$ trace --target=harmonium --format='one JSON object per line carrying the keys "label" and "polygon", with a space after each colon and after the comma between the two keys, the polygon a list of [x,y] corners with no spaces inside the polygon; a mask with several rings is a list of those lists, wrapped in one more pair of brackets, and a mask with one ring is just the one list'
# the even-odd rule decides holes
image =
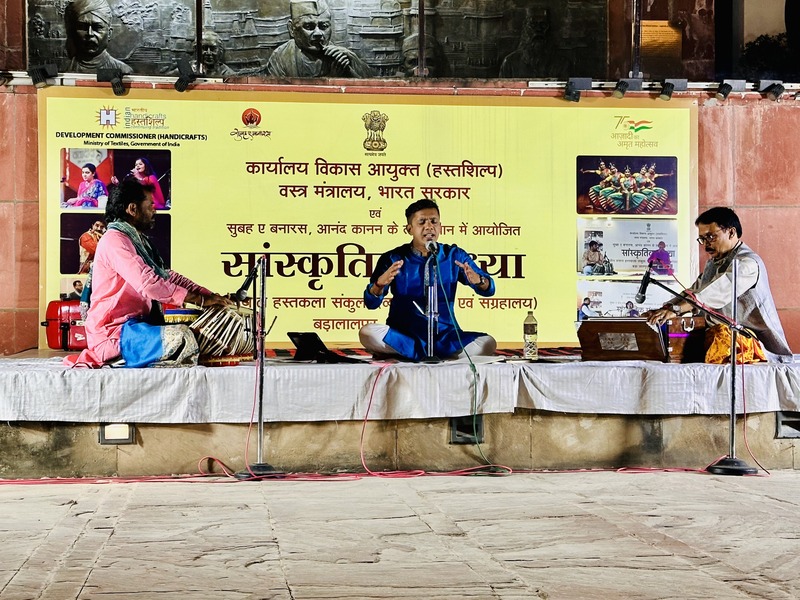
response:
{"label": "harmonium", "polygon": [[706,322],[704,317],[700,316],[685,315],[671,319],[662,328],[668,355],[669,363],[702,363],[705,359],[705,340]]}

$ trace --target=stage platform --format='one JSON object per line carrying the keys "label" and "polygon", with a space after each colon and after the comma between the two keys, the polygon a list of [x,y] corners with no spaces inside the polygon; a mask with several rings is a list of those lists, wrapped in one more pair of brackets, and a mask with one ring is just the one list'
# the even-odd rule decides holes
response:
{"label": "stage platform", "polygon": [[[294,470],[360,470],[364,452],[374,469],[417,468],[432,470],[463,468],[489,451],[490,460],[515,468],[575,468],[628,465],[648,461],[660,467],[674,458],[696,467],[727,453],[730,366],[666,364],[646,361],[588,362],[563,357],[531,363],[497,357],[430,364],[363,361],[357,364],[314,364],[275,356],[264,364],[263,413],[267,431],[266,460],[279,468]],[[258,366],[253,362],[227,367],[66,369],[60,353],[29,353],[0,359],[0,421],[0,476],[133,473],[148,474],[187,471],[202,456],[213,455],[239,469],[244,463],[248,424],[256,413]],[[800,412],[800,363],[747,365],[736,370],[745,394],[736,411],[750,413],[748,433],[759,440],[761,455],[774,467],[795,468],[793,440],[775,440],[775,412]],[[449,444],[451,416],[483,415],[484,443],[481,449]],[[100,423],[134,423],[138,429],[136,445],[97,447],[97,430]],[[76,459],[47,463],[47,452],[58,452]]]}

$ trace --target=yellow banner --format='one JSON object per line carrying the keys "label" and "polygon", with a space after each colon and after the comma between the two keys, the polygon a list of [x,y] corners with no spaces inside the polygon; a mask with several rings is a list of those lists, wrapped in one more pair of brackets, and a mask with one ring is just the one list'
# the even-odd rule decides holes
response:
{"label": "yellow banner", "polygon": [[[267,343],[285,343],[289,331],[317,331],[325,341],[355,343],[362,324],[385,321],[388,309],[366,310],[361,297],[378,255],[410,240],[404,231],[406,206],[425,197],[439,203],[443,226],[441,242],[462,246],[496,281],[497,295],[485,300],[464,286],[456,303],[456,316],[463,329],[491,332],[501,344],[520,345],[526,310],[535,310],[541,343],[574,343],[576,310],[592,276],[582,272],[581,257],[589,239],[611,222],[618,225],[604,242],[609,259],[618,249],[623,270],[601,276],[603,283],[616,282],[616,298],[632,297],[646,262],[645,252],[664,234],[675,272],[685,279],[696,262],[689,226],[696,212],[696,103],[692,101],[585,99],[577,104],[558,99],[346,94],[132,90],[124,97],[114,97],[108,89],[52,87],[39,91],[41,133],[42,313],[47,302],[72,291],[87,256],[81,240],[103,216],[104,195],[82,188],[84,165],[92,164],[105,188],[129,174],[139,162],[148,163],[164,199],[152,237],[171,268],[220,293],[237,291],[260,255],[267,257],[267,320],[278,317]],[[647,190],[643,179],[633,190],[633,174],[653,166],[658,177]],[[615,163],[617,181],[601,168],[600,163]]]}

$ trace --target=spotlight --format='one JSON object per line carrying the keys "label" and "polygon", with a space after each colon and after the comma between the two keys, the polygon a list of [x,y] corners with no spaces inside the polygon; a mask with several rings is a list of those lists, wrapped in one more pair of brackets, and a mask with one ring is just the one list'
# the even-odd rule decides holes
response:
{"label": "spotlight", "polygon": [[97,82],[109,82],[115,95],[120,96],[124,95],[126,91],[122,80],[123,76],[121,69],[115,68],[99,68],[97,72]]}
{"label": "spotlight", "polygon": [[197,75],[192,67],[190,59],[186,57],[182,57],[178,61],[179,78],[175,81],[174,88],[179,92],[184,92],[189,86],[192,83],[197,79]]}
{"label": "spotlight", "polygon": [[612,93],[613,97],[619,99],[623,98],[628,91],[642,91],[643,80],[639,78],[630,78],[628,79],[620,79],[617,83],[613,92]]}
{"label": "spotlight", "polygon": [[776,83],[767,88],[767,97],[773,101],[777,101],[780,97],[785,91],[785,87],[780,83]]}
{"label": "spotlight", "polygon": [[7,85],[13,80],[14,76],[11,72],[5,71],[0,71],[0,87]]}
{"label": "spotlight", "polygon": [[782,84],[783,82],[779,80],[760,80],[757,85],[757,88],[759,92],[766,95],[770,100],[775,101],[785,92],[785,88]]}
{"label": "spotlight", "polygon": [[668,101],[671,99],[673,92],[678,91],[686,91],[688,88],[688,79],[665,79],[659,97],[661,100]]}
{"label": "spotlight", "polygon": [[573,102],[579,102],[581,97],[581,90],[590,90],[592,86],[592,82],[591,78],[569,78],[564,90],[564,99]]}
{"label": "spotlight", "polygon": [[719,86],[716,95],[716,99],[720,101],[726,100],[731,92],[744,92],[746,83],[744,80],[724,80]]}
{"label": "spotlight", "polygon": [[30,67],[27,73],[31,78],[35,88],[39,89],[48,86],[46,79],[56,77],[58,73],[57,65],[53,64],[46,64]]}
{"label": "spotlight", "polygon": [[573,102],[579,102],[581,95],[581,91],[577,89],[574,83],[570,81],[568,81],[564,90],[564,99]]}

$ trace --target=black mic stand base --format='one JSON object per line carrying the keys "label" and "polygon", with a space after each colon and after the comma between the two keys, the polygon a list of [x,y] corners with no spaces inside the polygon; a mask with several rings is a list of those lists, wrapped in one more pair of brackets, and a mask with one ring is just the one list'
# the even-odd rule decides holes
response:
{"label": "black mic stand base", "polygon": [[429,364],[437,364],[442,362],[441,358],[434,356],[430,356],[432,357],[427,357],[421,360],[422,363]]}
{"label": "black mic stand base", "polygon": [[286,475],[285,473],[276,469],[267,463],[253,463],[246,469],[239,471],[234,474],[235,478],[242,481],[249,480],[257,480],[261,478],[280,478]]}
{"label": "black mic stand base", "polygon": [[720,475],[754,475],[758,473],[758,469],[750,466],[745,462],[740,459],[733,457],[723,457],[705,469],[710,473]]}

